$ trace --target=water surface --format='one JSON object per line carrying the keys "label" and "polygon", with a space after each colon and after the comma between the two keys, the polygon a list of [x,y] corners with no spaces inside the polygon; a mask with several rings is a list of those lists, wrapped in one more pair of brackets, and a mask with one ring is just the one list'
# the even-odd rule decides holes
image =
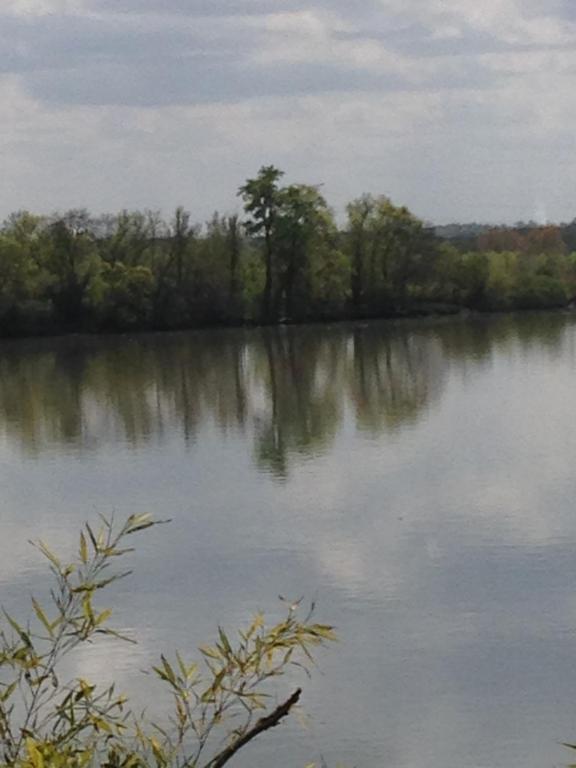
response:
{"label": "water surface", "polygon": [[174,522],[143,537],[133,562],[136,572],[113,596],[118,625],[141,637],[136,650],[113,644],[96,648],[76,661],[84,674],[115,679],[138,699],[152,706],[148,680],[140,673],[163,650],[190,649],[210,638],[218,622],[233,628],[259,609],[278,616],[278,593],[317,600],[319,617],[337,625],[341,643],[322,656],[319,671],[305,686],[303,705],[312,722],[305,731],[296,721],[268,734],[246,752],[239,765],[302,766],[322,754],[329,764],[402,768],[537,767],[568,763],[570,756],[558,744],[576,737],[576,323],[570,314],[524,316],[121,337],[5,342],[0,346],[0,476],[3,491],[0,533],[0,600],[15,611],[32,590],[43,594],[45,568],[26,540],[39,537],[71,548],[80,522],[102,514],[150,511]]}

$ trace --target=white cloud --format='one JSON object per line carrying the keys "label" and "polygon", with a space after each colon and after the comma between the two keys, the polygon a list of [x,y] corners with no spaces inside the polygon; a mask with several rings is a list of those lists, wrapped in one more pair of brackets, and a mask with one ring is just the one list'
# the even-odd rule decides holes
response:
{"label": "white cloud", "polygon": [[84,0],[4,0],[2,7],[2,13],[13,14],[17,16],[29,16],[34,17],[47,15],[79,13],[85,10],[85,5]]}
{"label": "white cloud", "polygon": [[[426,218],[441,220],[468,218],[511,220],[530,217],[536,201],[554,218],[572,218],[574,148],[571,140],[575,109],[572,94],[575,26],[555,3],[513,0],[429,0],[382,0],[352,7],[349,3],[319,0],[306,4],[293,0],[282,5],[260,0],[219,4],[122,0],[7,0],[3,6],[4,55],[0,60],[0,141],[6,158],[0,197],[1,215],[23,206],[41,210],[85,204],[97,210],[142,206],[167,209],[182,201],[205,219],[213,208],[235,207],[235,188],[262,163],[274,161],[299,178],[308,172],[326,183],[326,195],[337,207],[362,190],[388,192]],[[563,171],[552,180],[545,170],[552,164]]]}
{"label": "white cloud", "polygon": [[306,11],[271,15],[253,24],[266,30],[267,34],[262,46],[254,50],[251,59],[266,67],[275,63],[290,64],[296,63],[327,64],[369,71],[405,74],[411,69],[411,62],[403,55],[387,50],[381,42],[369,39],[347,39],[342,33],[352,33],[355,27],[349,22],[345,22],[339,15],[320,12]]}
{"label": "white cloud", "polygon": [[447,28],[454,34],[468,30],[489,34],[504,42],[515,45],[558,45],[573,42],[576,32],[576,27],[565,19],[550,15],[550,4],[541,0],[531,4],[521,0],[484,0],[480,3],[473,0],[430,0],[424,4],[418,0],[379,0],[383,11],[406,18],[410,18],[431,28]]}

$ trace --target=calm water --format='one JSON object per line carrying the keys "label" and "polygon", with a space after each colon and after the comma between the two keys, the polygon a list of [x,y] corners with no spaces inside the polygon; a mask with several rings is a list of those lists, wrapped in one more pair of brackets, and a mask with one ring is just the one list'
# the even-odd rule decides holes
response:
{"label": "calm water", "polygon": [[117,681],[154,710],[149,681],[139,671],[154,661],[161,650],[189,649],[209,639],[218,622],[233,628],[260,608],[276,617],[279,593],[317,600],[319,618],[337,624],[341,642],[322,656],[319,671],[305,687],[303,703],[311,723],[284,725],[247,750],[239,765],[302,766],[322,754],[330,764],[400,768],[541,767],[567,763],[571,757],[558,743],[576,738],[576,318],[559,314],[509,318],[344,325],[270,331],[227,331],[124,338],[5,342],[0,345],[0,478],[3,486],[0,537],[0,601],[14,609],[32,590],[43,594],[45,568],[26,540],[38,537],[70,547],[80,522],[115,510],[120,515],[144,511],[174,518],[172,524],[143,537],[134,560],[135,576],[115,592],[116,623],[142,638],[136,650],[106,643],[75,660],[82,673]]}

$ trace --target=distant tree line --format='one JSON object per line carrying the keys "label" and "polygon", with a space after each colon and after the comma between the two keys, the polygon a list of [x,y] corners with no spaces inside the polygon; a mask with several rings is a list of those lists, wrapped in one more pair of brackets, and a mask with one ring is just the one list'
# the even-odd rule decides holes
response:
{"label": "distant tree line", "polygon": [[0,335],[14,335],[76,331],[114,331],[188,328],[210,325],[283,322],[346,318],[395,316],[470,308],[482,311],[566,306],[576,294],[576,223],[560,226],[519,225],[513,228],[452,228],[442,234],[384,196],[364,195],[348,204],[346,221],[340,227],[317,186],[300,184],[282,185],[282,171],[268,165],[239,189],[245,216],[215,214],[206,225],[194,225],[188,212],[179,207],[169,222],[151,210],[93,217],[83,209],[46,217],[21,212],[11,215],[0,230]]}

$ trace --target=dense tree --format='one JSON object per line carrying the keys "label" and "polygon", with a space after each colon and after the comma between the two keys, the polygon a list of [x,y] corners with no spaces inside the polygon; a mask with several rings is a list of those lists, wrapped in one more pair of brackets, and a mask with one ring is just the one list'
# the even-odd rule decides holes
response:
{"label": "dense tree", "polygon": [[14,333],[34,331],[34,327],[49,320],[50,308],[49,301],[39,299],[46,291],[48,275],[42,265],[40,240],[42,219],[26,213],[11,216],[5,227],[4,236],[0,238],[0,321],[5,333]]}
{"label": "dense tree", "polygon": [[365,265],[367,254],[369,235],[369,221],[375,206],[374,198],[369,195],[365,195],[350,203],[347,207],[349,240],[351,256],[351,293],[354,306],[358,310],[363,303],[365,287]]}
{"label": "dense tree", "polygon": [[352,261],[351,280],[351,289],[354,306],[357,312],[375,314],[392,311],[406,304],[417,285],[432,277],[435,248],[432,234],[426,230],[422,222],[405,208],[396,206],[385,196],[364,195],[348,205],[348,248]]}
{"label": "dense tree", "polygon": [[146,214],[139,212],[130,212],[125,210],[116,216],[109,216],[101,217],[100,221],[96,222],[96,229],[100,232],[99,245],[99,250],[102,260],[108,264],[122,263],[129,266],[141,265],[146,263],[146,253],[149,247],[151,234],[150,227],[150,222]]}
{"label": "dense tree", "polygon": [[180,206],[175,209],[173,218],[168,227],[160,221],[151,222],[154,233],[153,267],[155,282],[152,311],[155,325],[168,328],[175,327],[186,320],[186,276],[189,260],[189,252],[195,236],[195,231],[190,222],[190,214]]}
{"label": "dense tree", "polygon": [[241,263],[242,236],[240,223],[237,215],[227,216],[224,223],[229,254],[229,280],[228,299],[232,317],[235,317],[239,311],[240,291],[241,286],[240,283],[239,271]]}
{"label": "dense tree", "polygon": [[313,255],[313,250],[326,240],[333,228],[333,221],[326,202],[315,187],[304,185],[291,185],[281,191],[277,230],[279,265],[278,283],[275,304],[281,310],[283,315],[291,319],[300,316],[306,316],[306,306],[312,299],[312,286],[309,280],[309,265]]}
{"label": "dense tree", "polygon": [[284,173],[273,166],[265,166],[260,169],[257,177],[249,180],[240,188],[239,193],[244,201],[246,213],[250,216],[246,224],[247,229],[250,234],[263,237],[264,243],[265,265],[265,283],[263,296],[262,315],[265,322],[273,319],[274,263],[274,251],[277,222],[281,196],[278,183]]}
{"label": "dense tree", "polygon": [[120,260],[113,263],[105,263],[92,282],[90,297],[93,315],[101,327],[112,330],[125,330],[149,327],[151,323],[152,299],[154,292],[154,278],[150,269],[142,265],[129,266]]}
{"label": "dense tree", "polygon": [[88,213],[83,210],[73,210],[54,220],[44,232],[44,244],[43,259],[52,278],[49,289],[49,295],[54,305],[56,318],[66,326],[79,325],[85,315],[86,306],[85,301],[90,282],[98,270],[100,259],[94,239],[90,231]]}
{"label": "dense tree", "polygon": [[11,215],[0,230],[0,335],[82,331],[112,331],[185,328],[225,324],[284,322],[355,317],[399,316],[414,313],[453,312],[463,307],[481,311],[565,306],[576,297],[575,223],[557,226],[519,223],[516,227],[490,227],[476,224],[429,228],[405,207],[395,205],[386,195],[362,195],[348,204],[346,224],[340,229],[318,186],[303,184],[281,185],[283,172],[270,164],[239,188],[246,216],[216,214],[204,225],[195,224],[190,213],[179,206],[168,222],[156,211],[129,211],[95,217],[81,209],[42,218],[23,211]]}

